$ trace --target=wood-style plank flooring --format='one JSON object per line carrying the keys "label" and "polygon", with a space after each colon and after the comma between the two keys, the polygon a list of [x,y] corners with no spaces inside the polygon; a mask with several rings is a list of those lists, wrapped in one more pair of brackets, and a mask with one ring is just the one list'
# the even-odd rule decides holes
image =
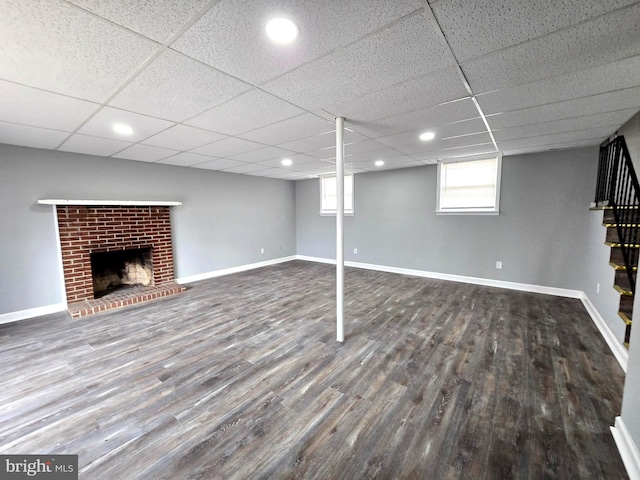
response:
{"label": "wood-style plank flooring", "polygon": [[624,375],[579,300],[347,268],[345,344],[335,342],[334,266],[295,261],[200,282],[183,294],[142,305],[73,320],[63,313],[0,326],[0,453],[79,454],[80,479],[415,479],[628,479],[608,427],[620,412]]}

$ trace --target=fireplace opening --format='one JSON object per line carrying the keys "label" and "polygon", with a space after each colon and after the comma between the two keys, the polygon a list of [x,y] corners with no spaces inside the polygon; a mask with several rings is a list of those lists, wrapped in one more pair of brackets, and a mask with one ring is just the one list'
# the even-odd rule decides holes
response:
{"label": "fireplace opening", "polygon": [[100,298],[117,290],[138,285],[148,286],[153,284],[152,248],[140,248],[103,252],[92,252],[90,256],[94,294],[94,298]]}

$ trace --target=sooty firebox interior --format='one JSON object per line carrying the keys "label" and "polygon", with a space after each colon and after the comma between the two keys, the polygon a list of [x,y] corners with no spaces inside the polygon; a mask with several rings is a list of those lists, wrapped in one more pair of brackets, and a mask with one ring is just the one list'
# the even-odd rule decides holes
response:
{"label": "sooty firebox interior", "polygon": [[152,248],[147,248],[134,249],[103,252],[92,252],[90,256],[94,293],[94,298],[99,298],[108,294],[115,290],[129,286],[140,285],[153,285]]}

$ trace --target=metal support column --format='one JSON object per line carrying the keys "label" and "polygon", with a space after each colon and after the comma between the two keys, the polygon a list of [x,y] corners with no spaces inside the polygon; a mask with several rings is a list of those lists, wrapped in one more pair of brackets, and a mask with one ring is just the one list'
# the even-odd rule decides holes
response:
{"label": "metal support column", "polygon": [[336,229],[336,283],[337,327],[337,342],[344,342],[344,233],[343,229],[344,213],[344,118],[339,116],[336,120],[336,172],[337,194]]}

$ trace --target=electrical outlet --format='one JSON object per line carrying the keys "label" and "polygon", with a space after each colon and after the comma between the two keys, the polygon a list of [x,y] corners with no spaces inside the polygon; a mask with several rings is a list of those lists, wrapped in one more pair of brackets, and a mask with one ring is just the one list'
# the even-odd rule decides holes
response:
{"label": "electrical outlet", "polygon": [[502,269],[502,261],[496,261],[496,269]]}
{"label": "electrical outlet", "polygon": [[260,253],[263,254],[264,254],[264,248],[261,248]]}
{"label": "electrical outlet", "polygon": [[596,293],[600,294],[599,293],[600,289],[600,285],[598,282],[596,288]]}
{"label": "electrical outlet", "polygon": [[353,253],[356,254],[358,253],[358,249],[356,248],[354,248]]}

